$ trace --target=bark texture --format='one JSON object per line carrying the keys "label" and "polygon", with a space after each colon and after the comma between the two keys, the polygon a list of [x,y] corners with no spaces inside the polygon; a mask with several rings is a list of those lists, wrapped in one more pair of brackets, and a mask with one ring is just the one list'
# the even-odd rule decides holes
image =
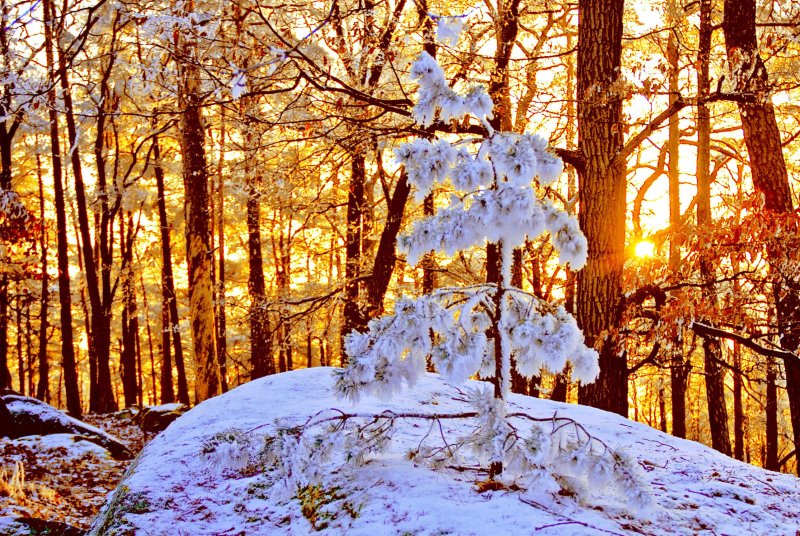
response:
{"label": "bark texture", "polygon": [[[364,153],[354,150],[351,154],[351,169],[348,194],[346,226],[345,297],[343,309],[343,316],[342,337],[366,324],[366,320],[362,314],[359,305],[359,296],[360,284],[358,279],[361,273],[364,213],[366,209],[365,184],[366,180],[365,159]],[[342,364],[345,365],[345,356],[343,351]]]}
{"label": "bark texture", "polygon": [[586,337],[587,344],[596,348],[599,353],[600,376],[594,383],[580,387],[579,398],[581,403],[627,416],[627,366],[625,354],[620,342],[622,271],[624,260],[626,203],[626,177],[624,161],[613,162],[622,145],[622,95],[613,88],[619,76],[624,0],[580,0],[579,9],[577,85],[579,148],[584,160],[584,166],[579,175],[580,226],[588,241],[588,259],[585,267],[578,273],[576,300],[577,320]]}
{"label": "bark texture", "polygon": [[[205,134],[202,115],[200,88],[200,74],[190,36],[184,36],[178,48],[180,128],[180,142],[183,158],[183,177],[185,192],[186,231],[189,301],[194,353],[197,402],[219,395],[220,381],[216,347],[216,327],[214,313],[212,271],[213,257],[210,247],[209,181],[205,151]],[[184,15],[193,11],[192,3],[186,2]]]}

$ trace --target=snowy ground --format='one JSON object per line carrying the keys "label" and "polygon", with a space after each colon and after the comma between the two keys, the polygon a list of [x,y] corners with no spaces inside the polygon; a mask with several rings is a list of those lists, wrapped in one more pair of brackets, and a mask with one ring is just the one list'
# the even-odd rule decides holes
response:
{"label": "snowy ground", "polygon": [[[635,458],[649,486],[654,505],[647,511],[632,511],[611,485],[594,491],[591,498],[581,501],[573,495],[546,487],[524,490],[512,485],[497,490],[479,491],[477,483],[488,477],[474,462],[435,471],[408,458],[431,428],[429,424],[401,420],[390,451],[360,467],[331,464],[321,486],[286,494],[278,494],[274,475],[243,464],[237,469],[210,464],[202,453],[203,445],[216,434],[235,428],[255,438],[274,431],[276,418],[282,426],[303,424],[314,413],[334,407],[344,411],[377,412],[385,409],[432,413],[464,411],[461,388],[447,385],[437,375],[428,375],[415,387],[389,401],[363,400],[356,408],[331,396],[332,368],[314,368],[277,375],[252,382],[195,407],[147,445],[94,524],[93,534],[131,533],[180,535],[223,534],[350,534],[354,535],[423,534],[429,535],[628,534],[800,535],[800,480],[790,475],[769,472],[733,460],[697,443],[678,439],[650,428],[595,409],[512,395],[509,410],[540,417],[567,416],[581,423],[593,436]],[[446,422],[445,437],[466,433],[471,427],[467,421],[458,423]],[[439,433],[438,425],[425,440],[434,443]]]}

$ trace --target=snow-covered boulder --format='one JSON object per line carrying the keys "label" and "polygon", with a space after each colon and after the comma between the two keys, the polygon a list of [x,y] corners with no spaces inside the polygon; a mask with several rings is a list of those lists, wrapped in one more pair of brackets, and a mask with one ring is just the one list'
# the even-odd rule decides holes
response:
{"label": "snow-covered boulder", "polygon": [[112,435],[100,429],[72,417],[62,411],[34,398],[11,394],[0,397],[7,411],[7,418],[11,422],[5,422],[0,432],[0,437],[7,437],[13,439],[28,436],[37,436],[55,434],[70,434],[84,436],[87,440],[95,443],[107,450],[117,459],[130,459],[131,455],[125,444]]}
{"label": "snow-covered boulder", "polygon": [[639,469],[652,500],[648,508],[631,509],[610,481],[581,498],[544,481],[541,486],[481,486],[487,475],[477,461],[465,455],[461,462],[452,461],[435,472],[409,453],[418,452],[421,442],[438,442],[445,447],[471,430],[469,420],[436,423],[398,418],[390,448],[361,465],[344,464],[344,455],[332,454],[330,465],[320,468],[322,485],[297,486],[288,490],[270,467],[233,449],[224,456],[208,446],[232,438],[251,438],[256,446],[280,428],[304,425],[313,414],[335,408],[345,412],[376,413],[386,410],[427,414],[464,411],[465,393],[474,382],[459,386],[448,385],[438,375],[426,374],[415,387],[389,401],[363,399],[356,408],[332,396],[333,368],[313,368],[262,378],[196,406],[146,446],[95,521],[89,534],[267,534],[415,534],[502,535],[557,534],[762,534],[795,536],[800,525],[800,481],[794,476],[767,471],[730,459],[698,443],[682,440],[604,411],[516,395],[509,397],[509,411],[548,419],[553,417],[573,419],[589,434],[616,451],[626,453]]}
{"label": "snow-covered boulder", "polygon": [[134,415],[133,420],[141,429],[145,434],[157,434],[164,430],[179,417],[189,409],[186,405],[178,403],[169,403],[157,406],[146,406],[140,410]]}

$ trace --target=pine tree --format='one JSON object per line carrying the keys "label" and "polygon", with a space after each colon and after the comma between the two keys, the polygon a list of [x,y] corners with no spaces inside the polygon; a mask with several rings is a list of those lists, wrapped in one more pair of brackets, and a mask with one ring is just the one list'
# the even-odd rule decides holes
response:
{"label": "pine tree", "polygon": [[568,359],[573,363],[573,377],[585,383],[593,381],[598,373],[596,352],[586,347],[576,321],[565,310],[511,285],[511,258],[513,249],[547,231],[560,253],[560,261],[579,269],[586,260],[586,243],[575,218],[538,196],[534,180],[542,187],[552,183],[562,171],[562,161],[547,151],[547,141],[535,135],[496,132],[490,124],[493,102],[480,86],[461,96],[448,87],[442,68],[424,51],[412,67],[411,76],[420,82],[418,101],[413,112],[415,120],[425,128],[438,117],[443,123],[471,116],[479,121],[487,133],[474,154],[460,144],[441,140],[416,139],[396,151],[420,202],[436,184],[448,180],[462,195],[436,214],[415,223],[398,241],[410,264],[417,264],[430,249],[449,254],[488,242],[495,243],[500,255],[501,277],[497,283],[440,289],[415,300],[402,297],[395,305],[394,314],[373,320],[366,333],[353,333],[345,340],[350,363],[340,374],[336,385],[341,395],[354,400],[363,394],[391,395],[424,374],[428,355],[439,372],[449,381],[460,383],[476,374],[491,380],[494,388],[477,393],[473,399],[481,424],[476,442],[489,451],[490,478],[501,474],[505,460],[514,457],[515,441],[508,439],[512,429],[507,425],[505,401],[510,390],[511,358],[515,359],[518,371],[530,380],[544,369],[560,373]]}

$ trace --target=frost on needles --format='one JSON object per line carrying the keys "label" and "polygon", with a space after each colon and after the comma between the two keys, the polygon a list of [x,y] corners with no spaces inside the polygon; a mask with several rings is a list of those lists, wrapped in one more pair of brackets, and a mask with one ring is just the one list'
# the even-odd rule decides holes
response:
{"label": "frost on needles", "polygon": [[[541,197],[537,187],[551,184],[562,171],[562,161],[548,150],[546,141],[537,135],[496,132],[491,126],[492,101],[480,86],[458,95],[447,83],[440,65],[429,55],[423,52],[410,71],[419,84],[418,99],[412,115],[421,126],[468,117],[484,126],[486,137],[470,143],[415,139],[395,151],[420,201],[438,184],[448,181],[460,194],[434,215],[416,222],[398,243],[412,265],[432,249],[446,254],[496,241],[501,252],[502,274],[500,283],[438,289],[427,296],[397,299],[393,313],[370,321],[366,333],[352,333],[345,339],[348,366],[336,372],[336,395],[355,402],[365,395],[387,398],[413,385],[425,373],[428,357],[446,381],[458,385],[475,376],[487,381],[463,390],[463,413],[350,413],[332,409],[315,415],[299,426],[279,426],[276,433],[267,437],[257,457],[276,476],[276,487],[289,493],[323,482],[334,473],[323,468],[337,460],[342,468],[360,465],[389,447],[397,422],[409,419],[427,421],[445,431],[453,420],[470,420],[470,433],[451,438],[441,434],[442,443],[430,444],[429,432],[408,457],[436,468],[476,463],[489,470],[489,481],[535,493],[566,491],[583,499],[612,485],[627,506],[639,511],[651,502],[637,466],[590,434],[577,421],[556,415],[539,417],[508,411],[506,402],[510,387],[512,357],[520,374],[530,379],[543,371],[560,372],[570,361],[574,381],[592,383],[599,373],[597,352],[584,344],[584,337],[570,313],[509,284],[512,249],[547,232],[559,252],[559,262],[580,270],[586,260],[587,244],[575,218]],[[218,442],[208,455],[231,451],[225,444],[233,439]]]}
{"label": "frost on needles", "polygon": [[575,218],[538,195],[536,185],[548,186],[562,173],[562,161],[548,150],[546,141],[537,135],[495,132],[489,124],[493,104],[482,88],[474,88],[462,96],[447,85],[443,70],[431,56],[423,52],[412,67],[411,74],[420,84],[414,118],[424,126],[439,118],[445,121],[473,118],[482,124],[488,135],[470,152],[463,143],[438,140],[417,139],[400,147],[395,153],[421,200],[438,184],[448,181],[460,194],[434,215],[416,222],[399,240],[399,249],[407,255],[408,263],[415,264],[431,249],[450,255],[460,250],[490,242],[498,242],[502,255],[502,279],[500,283],[441,289],[417,299],[402,298],[396,302],[394,314],[372,320],[366,333],[353,333],[345,339],[349,366],[338,374],[337,388],[340,395],[355,401],[363,394],[388,396],[413,383],[426,369],[426,358],[430,356],[438,371],[450,381],[460,383],[476,374],[495,383],[495,397],[504,401],[509,389],[511,357],[515,359],[519,373],[529,378],[540,374],[543,369],[559,373],[569,360],[573,365],[573,379],[590,383],[598,376],[597,353],[584,345],[583,336],[571,314],[509,284],[512,249],[547,232],[558,251],[560,262],[579,270],[586,261],[587,244]]}

